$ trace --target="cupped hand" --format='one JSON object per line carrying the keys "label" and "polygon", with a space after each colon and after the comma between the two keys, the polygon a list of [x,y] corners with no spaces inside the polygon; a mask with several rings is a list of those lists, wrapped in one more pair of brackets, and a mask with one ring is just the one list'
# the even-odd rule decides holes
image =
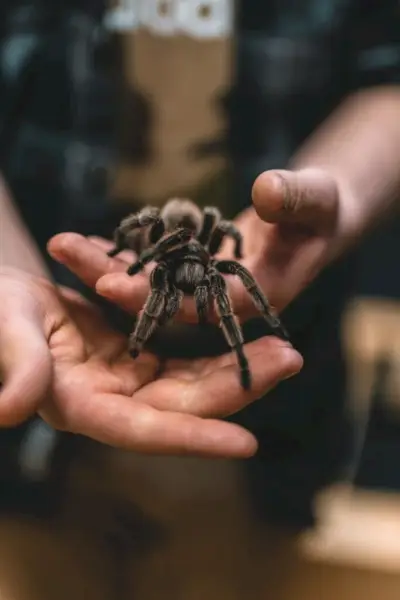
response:
{"label": "cupped hand", "polygon": [[[126,339],[109,328],[95,308],[71,290],[57,288],[47,281],[30,276],[20,271],[8,269],[0,272],[0,372],[3,386],[0,392],[0,425],[4,427],[16,424],[37,412],[55,428],[84,435],[114,446],[147,453],[190,454],[196,455],[244,457],[255,453],[256,441],[250,433],[239,426],[215,419],[235,412],[262,395],[281,380],[294,374],[301,368],[301,358],[290,346],[275,338],[265,338],[248,345],[247,351],[254,382],[252,390],[246,393],[240,388],[235,357],[229,354],[217,358],[193,360],[172,360],[162,364],[155,354],[145,352],[134,362],[126,351]],[[63,241],[74,242],[75,261],[79,255],[81,245],[85,246],[87,254],[93,253],[92,270],[86,265],[92,276],[104,258],[104,253],[93,243],[78,236],[66,236]],[[59,239],[53,245],[63,247],[63,242]],[[86,263],[80,256],[80,264]]]}
{"label": "cupped hand", "polygon": [[[324,171],[307,169],[299,171],[268,171],[259,176],[253,187],[253,206],[237,216],[235,223],[243,235],[243,258],[240,262],[252,273],[276,311],[280,312],[306,287],[333,257],[338,248],[337,240],[343,237],[343,212],[340,201],[341,196],[337,182]],[[152,266],[145,272],[130,278],[124,271],[136,259],[131,252],[122,252],[117,260],[108,259],[104,253],[113,246],[107,241],[92,239],[90,244],[84,238],[57,236],[50,245],[49,249],[54,258],[65,264],[91,285],[95,285],[98,293],[133,313],[138,313],[142,307],[149,291],[148,273]],[[257,311],[238,277],[227,276],[227,280],[235,312],[242,321],[257,315]],[[188,322],[196,322],[198,318],[194,302],[186,297],[176,318]],[[234,259],[232,242],[226,240],[219,257]],[[210,317],[216,321],[216,313]],[[99,249],[103,251],[104,256],[100,256]]]}

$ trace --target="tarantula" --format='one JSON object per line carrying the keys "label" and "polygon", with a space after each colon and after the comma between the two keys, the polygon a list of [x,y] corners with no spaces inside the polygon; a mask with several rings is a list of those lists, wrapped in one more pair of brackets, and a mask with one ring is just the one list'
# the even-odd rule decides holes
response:
{"label": "tarantula", "polygon": [[242,258],[242,236],[234,224],[222,219],[219,209],[209,206],[202,212],[192,201],[184,199],[170,199],[162,209],[149,206],[123,219],[114,234],[115,247],[107,253],[112,257],[126,249],[132,249],[138,256],[138,260],[128,268],[127,273],[132,276],[143,270],[148,263],[155,260],[156,264],[150,275],[150,292],[130,337],[129,350],[132,357],[136,358],[149,338],[158,326],[164,325],[178,313],[184,294],[194,297],[200,323],[207,323],[211,300],[215,306],[223,333],[231,349],[236,352],[241,374],[241,384],[244,389],[251,388],[251,375],[247,359],[243,351],[244,339],[240,325],[232,307],[223,275],[235,275],[240,278],[258,310],[276,334],[287,339],[287,334],[277,317],[273,315],[268,301],[250,272],[238,262],[231,260],[218,260],[212,257],[218,252],[225,237],[229,235],[234,241],[234,254],[237,259]]}

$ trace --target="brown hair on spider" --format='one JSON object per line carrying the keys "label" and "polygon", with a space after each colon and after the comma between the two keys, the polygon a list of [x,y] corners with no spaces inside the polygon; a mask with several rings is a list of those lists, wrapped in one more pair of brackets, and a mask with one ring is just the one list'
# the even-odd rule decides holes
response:
{"label": "brown hair on spider", "polygon": [[166,231],[171,232],[179,228],[184,228],[192,231],[195,235],[199,233],[203,222],[203,214],[199,207],[192,201],[186,198],[172,198],[165,204],[160,213],[160,217],[164,222]]}

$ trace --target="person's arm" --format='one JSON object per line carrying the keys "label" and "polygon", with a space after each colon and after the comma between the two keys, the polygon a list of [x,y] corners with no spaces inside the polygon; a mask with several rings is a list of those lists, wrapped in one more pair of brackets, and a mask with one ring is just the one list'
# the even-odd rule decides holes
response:
{"label": "person's arm", "polygon": [[339,108],[305,144],[294,158],[291,165],[295,170],[311,168],[320,169],[333,177],[337,184],[341,198],[341,212],[343,242],[352,241],[362,235],[388,212],[394,208],[400,199],[400,86],[387,86],[380,88],[371,89],[352,95]]}
{"label": "person's arm", "polygon": [[7,268],[17,268],[34,275],[49,278],[50,276],[44,261],[33,239],[25,225],[18,211],[13,202],[9,191],[4,180],[0,174],[0,270]]}

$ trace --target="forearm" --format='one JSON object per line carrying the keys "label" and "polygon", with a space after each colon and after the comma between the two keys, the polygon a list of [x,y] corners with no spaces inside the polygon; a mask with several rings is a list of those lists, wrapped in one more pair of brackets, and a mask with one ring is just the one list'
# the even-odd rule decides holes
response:
{"label": "forearm", "polygon": [[344,242],[359,237],[395,206],[400,197],[400,87],[387,87],[361,92],[349,98],[338,109],[304,145],[293,159],[290,166],[295,169],[312,168],[320,168],[334,176],[338,184],[341,196],[342,221]]}
{"label": "forearm", "polygon": [[25,226],[16,208],[13,203],[6,185],[0,174],[0,269],[7,267],[17,268],[38,276],[44,276],[49,279],[49,273],[38,249],[28,230]]}

